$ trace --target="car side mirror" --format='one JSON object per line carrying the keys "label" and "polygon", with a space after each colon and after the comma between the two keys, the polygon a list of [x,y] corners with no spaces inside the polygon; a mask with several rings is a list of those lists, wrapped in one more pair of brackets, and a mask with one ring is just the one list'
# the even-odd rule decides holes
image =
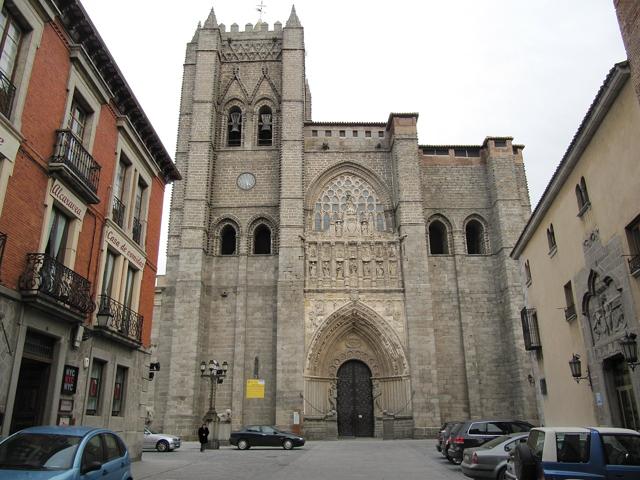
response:
{"label": "car side mirror", "polygon": [[509,445],[505,445],[504,449],[506,452],[510,452],[512,451],[512,447]]}
{"label": "car side mirror", "polygon": [[81,473],[85,474],[89,472],[100,470],[102,467],[102,463],[101,463],[97,461],[92,461],[94,462],[91,462],[87,465],[83,467]]}

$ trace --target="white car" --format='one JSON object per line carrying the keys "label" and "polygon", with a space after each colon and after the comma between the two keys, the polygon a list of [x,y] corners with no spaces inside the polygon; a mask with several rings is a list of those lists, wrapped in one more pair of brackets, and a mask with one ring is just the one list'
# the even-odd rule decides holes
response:
{"label": "white car", "polygon": [[143,450],[156,450],[159,452],[163,452],[172,451],[180,447],[181,443],[180,437],[154,432],[146,427],[145,426],[144,434]]}

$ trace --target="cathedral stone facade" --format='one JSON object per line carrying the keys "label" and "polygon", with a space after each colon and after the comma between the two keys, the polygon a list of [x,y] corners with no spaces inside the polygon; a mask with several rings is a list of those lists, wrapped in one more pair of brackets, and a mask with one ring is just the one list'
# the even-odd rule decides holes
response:
{"label": "cathedral stone facade", "polygon": [[[209,407],[209,382],[200,378],[199,362],[214,359],[230,363],[227,378],[217,389],[215,408],[236,428],[248,424],[272,424],[303,432],[307,437],[380,436],[389,427],[395,437],[431,436],[445,419],[491,416],[536,420],[535,390],[526,379],[531,370],[524,350],[519,312],[523,304],[519,268],[508,256],[531,211],[520,146],[509,137],[487,137],[481,145],[435,146],[417,144],[417,113],[390,114],[386,122],[314,122],[311,118],[311,95],[306,79],[303,29],[294,9],[284,27],[279,23],[224,27],[212,12],[186,48],[176,162],[185,179],[174,186],[169,231],[167,273],[158,285],[153,338],[162,367],[154,392],[153,426],[189,437]],[[251,398],[246,387],[248,379],[264,380],[264,398]]]}

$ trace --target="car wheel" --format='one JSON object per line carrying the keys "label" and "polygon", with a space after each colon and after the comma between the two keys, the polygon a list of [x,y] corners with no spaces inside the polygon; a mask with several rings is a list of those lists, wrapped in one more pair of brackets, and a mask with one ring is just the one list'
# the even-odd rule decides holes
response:
{"label": "car wheel", "polygon": [[291,450],[293,447],[293,443],[290,439],[286,439],[283,443],[283,448],[286,450]]}
{"label": "car wheel", "polygon": [[169,445],[167,441],[163,440],[161,440],[157,442],[156,446],[156,450],[159,452],[165,452],[169,449]]}
{"label": "car wheel", "polygon": [[506,480],[506,467],[503,467],[498,473],[496,479],[497,480]]}
{"label": "car wheel", "polygon": [[237,445],[238,449],[243,450],[247,450],[249,447],[249,445],[247,441],[243,439],[239,440]]}

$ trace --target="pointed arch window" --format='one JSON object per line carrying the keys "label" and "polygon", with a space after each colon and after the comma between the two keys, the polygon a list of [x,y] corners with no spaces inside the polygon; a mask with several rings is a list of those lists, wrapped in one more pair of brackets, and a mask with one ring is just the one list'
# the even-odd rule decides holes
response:
{"label": "pointed arch window", "polygon": [[555,235],[553,224],[552,225],[551,223],[546,232],[547,236],[548,243],[549,249],[549,253],[554,253],[557,249],[557,247]]}
{"label": "pointed arch window", "polygon": [[429,228],[429,241],[430,253],[433,255],[444,255],[449,254],[448,235],[447,227],[440,220],[435,220],[430,223]]}
{"label": "pointed arch window", "polygon": [[258,146],[271,146],[273,139],[273,120],[272,111],[270,107],[266,106],[262,106],[259,110],[258,117]]}
{"label": "pointed arch window", "polygon": [[253,254],[263,254],[268,255],[272,253],[271,231],[269,227],[261,223],[254,231]]}
{"label": "pointed arch window", "polygon": [[478,255],[486,253],[485,244],[485,234],[484,227],[481,222],[475,219],[471,219],[467,224],[465,228],[466,241],[467,249],[467,253],[471,255]]}
{"label": "pointed arch window", "polygon": [[241,146],[242,138],[242,112],[240,108],[235,106],[229,110],[227,132],[227,146],[232,147]]}
{"label": "pointed arch window", "polygon": [[579,207],[578,216],[582,216],[582,215],[590,206],[590,202],[587,188],[585,179],[581,176],[580,183],[576,185],[575,190],[578,206]]}
{"label": "pointed arch window", "polygon": [[222,228],[220,235],[220,254],[224,256],[225,255],[235,255],[237,246],[236,238],[237,234],[235,229],[232,225],[228,224]]}

